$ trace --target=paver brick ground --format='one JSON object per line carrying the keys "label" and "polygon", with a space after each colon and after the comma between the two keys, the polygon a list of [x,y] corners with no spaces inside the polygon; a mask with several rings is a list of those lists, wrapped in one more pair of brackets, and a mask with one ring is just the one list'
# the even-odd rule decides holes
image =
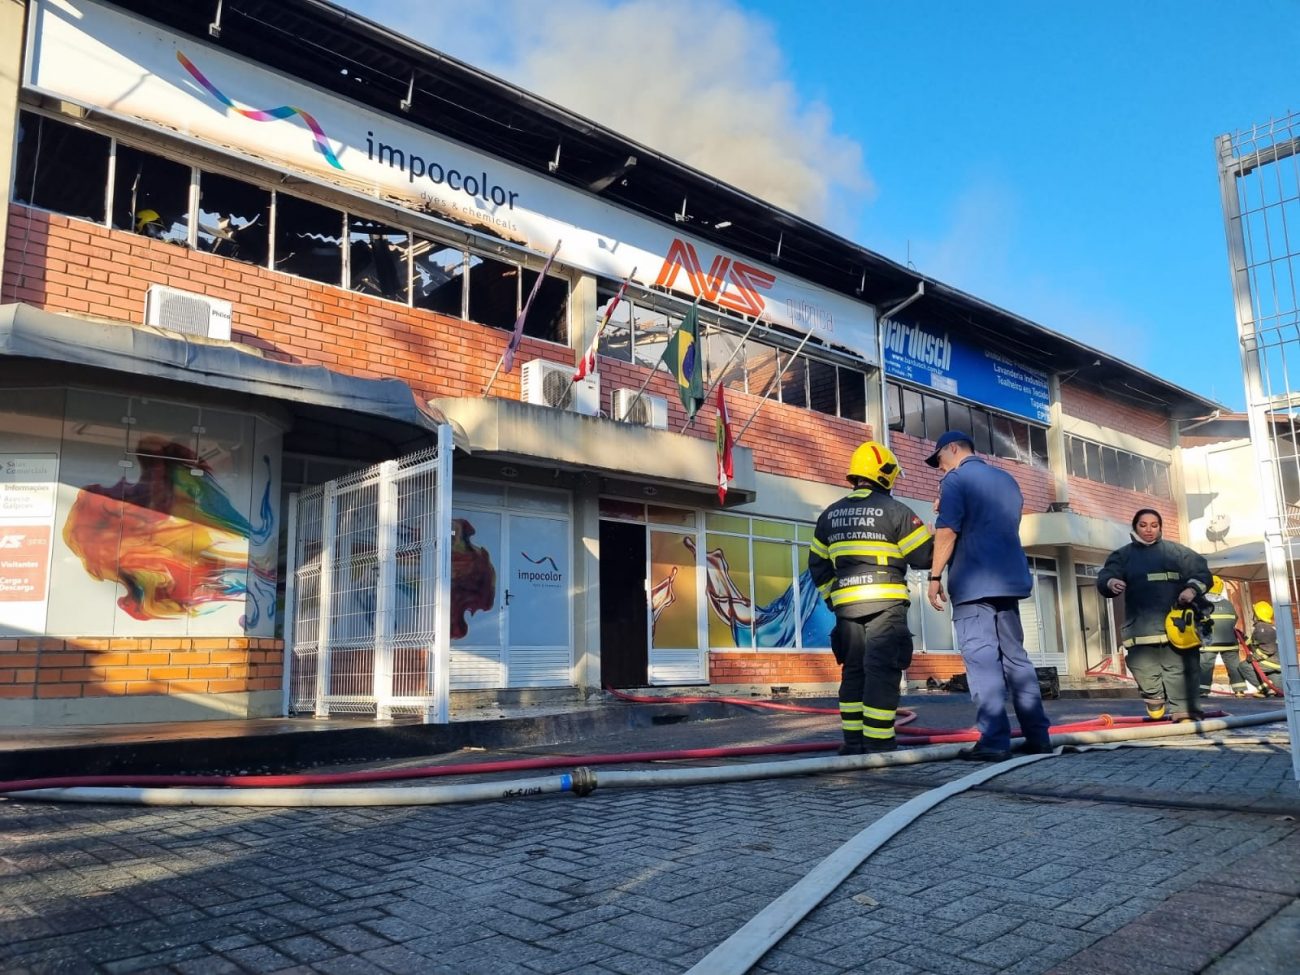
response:
{"label": "paver brick ground", "polygon": [[[917,793],[971,771],[960,762],[875,771],[652,791],[598,790],[585,800],[564,796],[455,806],[312,809],[135,808],[0,801],[0,972],[286,972],[611,973],[657,975],[683,972],[853,835]],[[1273,861],[1300,875],[1300,828],[1294,818],[1218,809],[1124,804],[1089,791],[1123,778],[1140,784],[1141,796],[1295,799],[1285,744],[1249,745],[1224,744],[1092,752],[1037,762],[997,779],[998,789],[966,792],[929,812],[862,865],[752,970],[764,973],[909,975],[1082,973],[1116,956],[1117,938],[1142,934],[1143,919],[1166,903],[1206,916],[1205,887],[1239,875],[1252,921],[1206,928],[1208,952],[1186,957],[1156,934],[1145,939],[1144,971],[1179,971],[1221,954],[1300,893],[1258,866]],[[825,720],[795,718],[707,728],[676,726],[636,733],[636,748],[732,741],[800,739],[827,732]],[[631,734],[583,744],[583,750],[625,751]]]}

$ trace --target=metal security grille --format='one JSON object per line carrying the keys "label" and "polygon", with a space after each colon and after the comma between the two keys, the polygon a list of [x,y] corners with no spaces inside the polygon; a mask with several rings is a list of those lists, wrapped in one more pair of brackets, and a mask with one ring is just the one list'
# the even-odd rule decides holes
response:
{"label": "metal security grille", "polygon": [[1300,673],[1297,669],[1295,610],[1300,592],[1297,588],[1297,537],[1300,521],[1300,296],[1300,113],[1216,140],[1221,188],[1250,430],[1263,488],[1266,564],[1274,606],[1295,777],[1300,781]]}
{"label": "metal security grille", "polygon": [[449,426],[439,428],[438,446],[349,475],[303,492],[292,499],[286,644],[289,648],[288,710],[292,712],[373,714],[378,720],[413,712],[427,722],[444,723],[448,720],[448,692],[452,444]]}

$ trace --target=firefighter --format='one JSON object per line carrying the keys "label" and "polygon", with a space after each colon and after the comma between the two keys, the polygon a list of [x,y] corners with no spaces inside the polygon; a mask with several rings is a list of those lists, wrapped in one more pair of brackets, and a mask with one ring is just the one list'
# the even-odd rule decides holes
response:
{"label": "firefighter", "polygon": [[135,212],[134,228],[136,233],[157,239],[163,239],[167,233],[167,229],[160,215],[156,210],[146,208]]}
{"label": "firefighter", "polygon": [[[1258,601],[1252,607],[1256,620],[1249,639],[1249,647],[1254,664],[1266,679],[1271,681],[1279,676],[1282,670],[1278,656],[1276,628],[1274,624],[1274,612],[1272,604],[1266,601]],[[1275,696],[1277,692],[1261,681],[1259,691],[1262,697]]]}
{"label": "firefighter", "polygon": [[818,519],[807,562],[811,578],[837,619],[830,643],[842,668],[839,704],[844,743],[839,752],[844,756],[896,749],[894,725],[903,672],[911,662],[913,647],[907,620],[909,600],[906,578],[907,568],[926,569],[931,565],[933,542],[931,532],[909,508],[889,494],[901,470],[896,457],[886,446],[869,440],[853,451],[846,475],[853,491],[829,506]]}
{"label": "firefighter", "polygon": [[1247,689],[1246,677],[1243,668],[1248,669],[1249,665],[1242,660],[1236,635],[1240,622],[1233,603],[1225,592],[1223,579],[1215,574],[1207,596],[1209,606],[1208,618],[1211,624],[1209,633],[1201,648],[1200,663],[1200,697],[1210,696],[1213,684],[1213,671],[1217,660],[1221,655],[1232,691],[1236,697],[1244,697]]}
{"label": "firefighter", "polygon": [[1213,578],[1204,557],[1185,546],[1163,539],[1161,515],[1153,509],[1143,508],[1134,515],[1130,543],[1110,553],[1095,585],[1105,598],[1125,597],[1125,620],[1123,634],[1127,666],[1137,682],[1150,719],[1185,721],[1201,717],[1197,699],[1199,679],[1199,636],[1192,604],[1209,589]]}

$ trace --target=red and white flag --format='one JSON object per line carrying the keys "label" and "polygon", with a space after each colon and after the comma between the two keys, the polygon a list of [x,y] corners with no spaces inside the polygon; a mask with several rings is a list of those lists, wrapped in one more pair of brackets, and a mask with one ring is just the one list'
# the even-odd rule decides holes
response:
{"label": "red and white flag", "polygon": [[718,484],[718,492],[720,504],[725,504],[725,497],[731,480],[734,476],[733,465],[733,438],[724,395],[724,387],[720,382],[717,392],[717,416],[715,420],[715,431],[717,454]]}
{"label": "red and white flag", "polygon": [[507,373],[513,369],[515,354],[523,334],[526,318],[532,303],[553,263],[561,245],[561,241],[557,240],[556,245],[545,263],[534,284],[515,321],[512,333],[503,355],[502,366]]}
{"label": "red and white flag", "polygon": [[571,382],[577,382],[583,379],[589,374],[596,371],[598,347],[604,331],[608,324],[614,311],[622,299],[629,281],[636,271],[634,267],[632,271],[623,281],[618,291],[607,307],[605,312],[598,324],[590,343],[571,378]]}

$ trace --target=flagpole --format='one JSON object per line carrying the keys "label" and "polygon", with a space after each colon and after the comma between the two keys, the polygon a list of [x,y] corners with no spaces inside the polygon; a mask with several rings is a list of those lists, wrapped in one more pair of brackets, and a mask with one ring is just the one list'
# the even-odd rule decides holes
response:
{"label": "flagpole", "polygon": [[[513,366],[513,353],[521,339],[527,314],[562,244],[562,239],[557,239],[555,246],[538,273],[538,277],[520,310],[505,349],[481,395],[485,398],[495,381],[507,356],[512,357],[511,370]],[[520,265],[521,271],[527,268]]]}
{"label": "flagpole", "polygon": [[[756,318],[735,348],[731,355],[721,368],[715,380],[704,394],[704,402],[708,401],[710,395],[715,391],[717,386],[725,375],[728,368],[742,349],[754,329],[761,319]],[[698,415],[698,411],[690,417],[680,432],[685,433],[694,423]]]}
{"label": "flagpole", "polygon": [[[662,353],[660,357],[655,363],[645,381],[638,390],[636,395],[631,403],[627,406],[625,415],[630,415],[656,373],[659,365],[663,360]],[[699,305],[701,298],[697,297],[690,307],[694,308]],[[635,343],[633,346],[633,355],[635,361]],[[670,342],[673,333],[670,333],[669,340]],[[620,416],[614,419],[622,419]]]}
{"label": "flagpole", "polygon": [[492,387],[504,362],[504,351],[496,365],[487,384],[482,391],[481,396],[485,398]]}
{"label": "flagpole", "polygon": [[[733,446],[738,444],[766,402],[776,384],[783,376],[785,368],[778,368],[762,398],[754,411],[739,432],[733,439]],[[813,334],[810,328],[786,364],[786,369],[795,360]],[[778,367],[780,367],[778,351]]]}

